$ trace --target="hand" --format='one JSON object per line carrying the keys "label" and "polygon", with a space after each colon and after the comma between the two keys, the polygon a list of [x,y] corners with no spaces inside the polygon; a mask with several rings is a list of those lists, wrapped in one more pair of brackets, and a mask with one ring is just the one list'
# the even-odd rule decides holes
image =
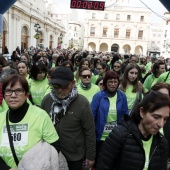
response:
{"label": "hand", "polygon": [[94,160],[90,160],[86,159],[85,162],[85,167],[89,167],[89,168],[93,166],[95,161]]}

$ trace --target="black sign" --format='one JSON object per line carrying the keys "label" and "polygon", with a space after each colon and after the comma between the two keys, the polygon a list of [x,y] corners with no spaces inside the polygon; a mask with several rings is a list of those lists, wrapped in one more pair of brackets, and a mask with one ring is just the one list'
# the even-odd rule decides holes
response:
{"label": "black sign", "polygon": [[70,7],[70,8],[81,9],[96,10],[100,10],[104,11],[105,6],[105,2],[103,1],[93,1],[79,0],[71,0]]}

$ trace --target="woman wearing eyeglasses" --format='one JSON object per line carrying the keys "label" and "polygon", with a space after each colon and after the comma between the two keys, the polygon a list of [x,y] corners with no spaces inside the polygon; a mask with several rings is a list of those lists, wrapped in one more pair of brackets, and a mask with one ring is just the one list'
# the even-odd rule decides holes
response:
{"label": "woman wearing eyeglasses", "polygon": [[99,77],[104,77],[108,69],[107,70],[107,66],[106,63],[100,62],[102,63],[98,63],[96,67],[97,72],[98,70],[98,75],[95,76],[97,80]]}
{"label": "woman wearing eyeglasses", "polygon": [[[80,71],[84,68],[89,68],[90,70],[90,63],[89,59],[85,58],[83,58],[80,62],[79,66],[77,71],[74,72],[74,75],[76,80],[76,84],[78,84],[80,80]],[[91,79],[92,83],[94,83],[95,85],[96,79],[96,78],[92,72],[92,76]]]}
{"label": "woman wearing eyeglasses", "polygon": [[113,65],[113,71],[115,71],[120,77],[121,73],[121,62],[120,61],[116,61]]}
{"label": "woman wearing eyeglasses", "polygon": [[32,105],[29,105],[26,101],[28,94],[29,90],[28,83],[25,78],[19,75],[13,75],[9,76],[3,81],[2,88],[4,98],[9,108],[7,112],[2,112],[0,115],[0,145],[1,143],[0,152],[0,169],[5,170],[13,169],[17,169],[17,162],[15,162],[11,149],[8,136],[7,130],[7,126],[9,123],[11,135],[12,136],[11,140],[13,144],[15,153],[18,160],[19,161],[22,159],[23,155],[39,142],[43,140],[52,145],[57,147],[56,141],[58,140],[58,136],[48,114],[43,110],[39,108]]}
{"label": "woman wearing eyeglasses", "polygon": [[101,91],[94,95],[94,96],[91,103],[91,107],[95,123],[96,139],[96,162],[97,162],[99,154],[100,149],[102,145],[106,138],[112,130],[114,126],[115,126],[120,123],[121,118],[124,114],[128,114],[128,110],[127,101],[125,94],[118,89],[119,83],[119,77],[117,73],[113,71],[107,71],[103,80],[103,86],[104,90]]}
{"label": "woman wearing eyeglasses", "polygon": [[63,62],[65,61],[65,57],[61,55],[59,56],[58,57],[56,61],[56,65],[54,66],[60,66],[58,67],[62,66]]}
{"label": "woman wearing eyeglasses", "polygon": [[95,94],[100,91],[99,87],[96,85],[92,83],[91,82],[92,73],[90,69],[88,68],[82,68],[84,69],[80,70],[80,80],[77,86],[78,92],[78,93],[83,95],[84,96],[88,99],[88,100],[90,104],[94,95]]}

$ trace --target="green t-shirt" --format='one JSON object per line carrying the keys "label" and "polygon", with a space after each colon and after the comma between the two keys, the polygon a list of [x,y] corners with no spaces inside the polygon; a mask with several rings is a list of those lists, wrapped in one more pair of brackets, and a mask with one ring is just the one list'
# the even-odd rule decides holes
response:
{"label": "green t-shirt", "polygon": [[29,81],[29,74],[25,77],[27,81],[28,83]]}
{"label": "green t-shirt", "polygon": [[151,86],[151,87],[154,86],[157,82],[158,78],[155,78],[152,83]]}
{"label": "green t-shirt", "polygon": [[132,91],[133,89],[133,85],[131,85],[126,88],[126,92],[125,93],[127,98],[128,110],[130,111],[132,108],[137,96],[137,93],[133,93]]}
{"label": "green t-shirt", "polygon": [[106,138],[112,130],[115,125],[116,127],[117,123],[117,113],[116,106],[117,96],[117,92],[116,95],[114,97],[110,98],[109,99],[110,104],[109,111],[107,118],[106,123],[104,127],[104,128],[101,139],[103,141],[105,141]]}
{"label": "green t-shirt", "polygon": [[152,62],[148,62],[145,67],[146,68],[146,72],[147,74],[149,70],[150,71],[152,66]]}
{"label": "green t-shirt", "polygon": [[52,62],[52,67],[50,68],[54,68],[56,64],[57,63]]}
{"label": "green t-shirt", "polygon": [[[13,141],[16,154],[19,161],[22,159],[23,154],[29,150],[40,141],[43,140],[49,143],[51,143],[55,142],[59,138],[55,129],[48,114],[43,110],[35,106],[31,105],[30,105],[26,114],[24,118],[18,123],[13,123],[9,122],[10,127],[12,136],[13,136]],[[6,129],[6,112],[4,112],[0,114],[0,153],[1,157],[9,167],[14,168],[16,167],[16,165],[10,148],[7,130]]]}
{"label": "green t-shirt", "polygon": [[91,84],[91,88],[86,90],[87,89],[83,89],[80,84],[80,83],[77,85],[78,93],[84,96],[88,99],[89,103],[91,103],[93,97],[96,93],[100,91],[100,89],[96,84],[95,86],[92,82]]}
{"label": "green t-shirt", "polygon": [[146,141],[142,140],[143,146],[145,153],[145,162],[144,169],[142,170],[148,170],[149,164],[149,160],[150,150],[153,138],[153,137],[152,135],[148,141]]}
{"label": "green t-shirt", "polygon": [[158,78],[157,78],[152,74],[148,76],[145,80],[143,84],[144,90],[146,94],[149,90],[150,90],[153,85],[157,83]]}
{"label": "green t-shirt", "polygon": [[48,86],[48,82],[47,79],[45,79],[40,81],[36,80],[37,81],[33,80],[31,81],[30,84],[30,93],[32,97],[32,99],[35,105],[40,106],[43,99],[46,94],[50,93],[51,89],[49,85]]}
{"label": "green t-shirt", "polygon": [[[166,72],[161,74],[158,78],[157,80],[157,82],[166,82],[167,83],[170,84],[170,74],[168,75],[169,71]],[[165,79],[167,80],[165,81]],[[168,77],[167,76],[168,76]],[[167,77],[167,78],[166,78]]]}
{"label": "green t-shirt", "polygon": [[8,106],[3,98],[2,105],[0,107],[0,113],[4,112],[4,111],[8,110]]}

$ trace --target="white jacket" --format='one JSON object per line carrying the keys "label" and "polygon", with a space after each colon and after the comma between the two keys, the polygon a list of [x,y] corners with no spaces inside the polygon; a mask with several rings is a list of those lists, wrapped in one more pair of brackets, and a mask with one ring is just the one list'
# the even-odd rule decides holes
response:
{"label": "white jacket", "polygon": [[23,155],[22,159],[19,163],[18,168],[18,170],[68,170],[67,162],[65,158],[60,151],[59,155],[55,148],[46,142],[41,141],[38,143],[32,148]]}

